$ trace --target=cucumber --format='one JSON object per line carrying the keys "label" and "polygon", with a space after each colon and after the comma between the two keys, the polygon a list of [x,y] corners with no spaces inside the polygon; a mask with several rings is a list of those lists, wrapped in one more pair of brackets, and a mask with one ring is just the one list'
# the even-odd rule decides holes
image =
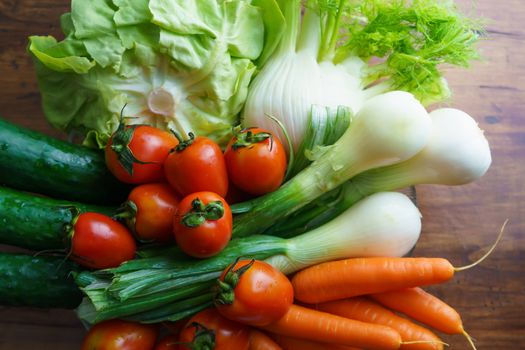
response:
{"label": "cucumber", "polygon": [[104,156],[102,152],[59,140],[15,125],[4,120],[0,119],[0,184],[21,190],[38,193],[52,197],[89,203],[106,204],[123,202],[128,191],[128,187],[120,182],[110,173],[105,164]]}
{"label": "cucumber", "polygon": [[45,308],[59,308],[72,309],[78,306],[82,299],[82,294],[75,283],[71,271],[80,271],[78,266],[73,263],[62,258],[43,256],[36,257],[25,255],[0,252],[0,305],[13,306],[27,306]]}
{"label": "cucumber", "polygon": [[116,212],[116,208],[95,206],[37,196],[3,187],[0,187],[0,243],[36,250],[59,249],[64,249],[67,245],[65,240],[67,231],[65,227],[71,223],[76,214],[88,211],[97,212],[111,216]]}

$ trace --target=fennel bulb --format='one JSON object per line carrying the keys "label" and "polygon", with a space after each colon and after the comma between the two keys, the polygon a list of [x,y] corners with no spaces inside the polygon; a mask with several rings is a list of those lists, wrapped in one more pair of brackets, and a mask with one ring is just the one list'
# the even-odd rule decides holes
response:
{"label": "fennel bulb", "polygon": [[[283,20],[276,13],[274,0],[241,0],[229,1],[207,0],[192,1],[178,0],[72,0],[71,12],[62,15],[61,24],[66,38],[59,42],[50,36],[30,36],[29,51],[33,56],[43,102],[44,114],[54,127],[68,131],[75,131],[87,136],[85,144],[102,148],[118,125],[120,112],[125,104],[124,117],[127,124],[146,124],[165,129],[174,129],[184,135],[191,131],[198,135],[207,136],[223,144],[230,137],[232,127],[238,124],[238,116],[247,95],[248,85],[256,69],[255,60],[262,62],[273,50],[282,30]],[[271,22],[272,27],[265,31]]]}
{"label": "fennel bulb", "polygon": [[340,0],[282,0],[278,2],[286,22],[286,29],[277,49],[262,68],[251,84],[242,119],[243,126],[248,127],[256,126],[268,129],[280,137],[283,144],[287,145],[281,129],[265,115],[272,115],[283,123],[296,153],[303,142],[311,106],[318,105],[333,108],[346,105],[355,115],[367,99],[383,92],[395,90],[403,90],[413,93],[424,105],[445,99],[449,96],[448,86],[437,67],[442,64],[467,66],[470,60],[478,57],[474,46],[481,28],[475,21],[466,18],[458,12],[452,1],[444,0],[393,1],[389,0],[362,0],[358,1]]}
{"label": "fennel bulb", "polygon": [[324,262],[354,257],[389,256],[402,256],[407,254],[416,244],[421,231],[421,215],[418,209],[407,196],[396,192],[380,192],[366,198],[359,202],[331,221],[320,227],[302,235],[287,240],[287,250],[285,255],[276,255],[265,260],[286,274],[292,273],[304,268]]}
{"label": "fennel bulb", "polygon": [[247,202],[250,211],[235,218],[232,237],[240,237],[263,232],[277,220],[287,216],[329,191],[334,189],[358,174],[371,169],[401,162],[414,156],[427,144],[431,129],[431,120],[424,107],[409,92],[393,91],[368,99],[360,110],[349,128],[333,145],[320,148],[312,156],[314,162],[274,192]]}

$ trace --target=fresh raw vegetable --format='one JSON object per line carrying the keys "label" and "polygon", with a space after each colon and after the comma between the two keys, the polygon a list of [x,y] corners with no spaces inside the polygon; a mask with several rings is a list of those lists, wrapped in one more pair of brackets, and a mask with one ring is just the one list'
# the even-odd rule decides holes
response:
{"label": "fresh raw vegetable", "polygon": [[219,313],[230,320],[254,326],[264,326],[276,321],[286,314],[293,302],[293,287],[285,275],[267,263],[254,260],[240,260],[229,266],[223,273],[217,283],[214,298],[214,302]]}
{"label": "fresh raw vegetable", "polygon": [[74,261],[83,266],[95,269],[104,269],[118,266],[122,263],[134,258],[136,251],[136,244],[132,236],[125,226],[102,214],[87,212],[79,215],[75,219],[70,233],[71,241],[71,247],[70,258]]}
{"label": "fresh raw vegetable", "polygon": [[455,269],[446,259],[438,258],[412,258],[373,257],[369,258],[356,258],[323,263],[303,270],[294,275],[292,281],[297,300],[309,303],[318,303],[342,299],[354,296],[369,294],[409,287],[437,284],[450,280],[453,276]]}
{"label": "fresh raw vegetable", "polygon": [[326,262],[304,269],[293,276],[292,280],[296,300],[308,303],[317,303],[338,300],[350,297],[434,284],[441,283],[449,280],[454,276],[455,272],[464,271],[476,266],[485,260],[496,247],[503,235],[508,219],[503,225],[495,242],[485,254],[474,262],[466,266],[454,267],[448,260],[441,258],[410,258],[388,257],[365,257]]}
{"label": "fresh raw vegetable", "polygon": [[0,305],[7,306],[26,306],[44,308],[57,308],[72,309],[78,306],[82,299],[82,294],[70,273],[81,269],[75,264],[58,257],[38,256],[33,256],[0,252]]}
{"label": "fresh raw vegetable", "polygon": [[421,224],[419,211],[407,197],[399,193],[380,193],[369,197],[351,208],[339,218],[307,234],[286,240],[278,237],[266,236],[255,236],[234,240],[218,255],[205,260],[189,260],[178,248],[172,248],[162,252],[152,252],[141,258],[126,262],[118,268],[94,273],[84,272],[78,276],[77,281],[88,297],[78,311],[79,318],[91,323],[112,318],[131,318],[145,322],[174,321],[185,317],[210,305],[212,297],[209,291],[224,269],[239,257],[261,260],[272,257],[266,261],[287,274],[321,262],[353,256],[364,256],[404,255],[414,246],[420,234]]}
{"label": "fresh raw vegetable", "polygon": [[285,150],[279,140],[266,130],[258,128],[250,128],[238,131],[229,143],[224,154],[229,178],[235,186],[247,193],[254,195],[262,195],[273,191],[280,187],[284,179],[287,168],[287,162]]}
{"label": "fresh raw vegetable", "polygon": [[41,197],[3,187],[0,187],[0,243],[36,250],[63,249],[68,245],[66,227],[71,224],[76,215],[83,212],[97,212],[108,215],[115,213],[116,207],[102,207]]}
{"label": "fresh raw vegetable", "polygon": [[[400,193],[390,192],[380,192],[364,199],[333,220],[314,230],[288,240],[287,253],[273,256],[266,261],[286,274],[326,261],[341,259],[353,256],[402,256],[408,253],[415,245],[419,237],[421,229],[421,213],[408,197]],[[326,277],[337,275],[331,271]]]}
{"label": "fresh raw vegetable", "polygon": [[62,199],[107,205],[121,202],[127,194],[127,187],[117,181],[106,167],[103,154],[90,149],[49,137],[43,134],[20,127],[0,119],[0,184],[17,189],[36,193]]}
{"label": "fresh raw vegetable", "polygon": [[256,69],[256,58],[262,64],[273,51],[282,32],[284,23],[274,0],[243,0],[229,1],[203,0],[189,4],[186,0],[72,0],[70,12],[61,17],[61,26],[66,38],[58,43],[52,36],[30,36],[29,51],[33,56],[46,118],[57,128],[87,134],[86,144],[103,147],[117,127],[121,108],[127,103],[124,117],[136,124],[147,124],[167,130],[171,128],[181,132],[192,130],[199,135],[204,135],[225,143],[229,140],[232,127],[238,124],[238,114],[242,108],[247,95],[248,85]]}
{"label": "fresh raw vegetable", "polygon": [[389,291],[404,288],[429,285],[442,283],[451,279],[457,269],[448,260],[440,258],[424,258],[373,257],[369,258],[357,258],[328,262],[313,266],[297,273],[292,280],[296,298],[302,302],[317,303],[343,299],[349,297]]}
{"label": "fresh raw vegetable", "polygon": [[255,330],[251,330],[250,335],[250,343],[249,350],[284,350],[267,335],[262,332]]}
{"label": "fresh raw vegetable", "polygon": [[248,327],[238,323],[228,320],[220,315],[215,309],[211,308],[200,312],[195,315],[189,320],[188,324],[182,332],[180,336],[180,341],[189,344],[180,348],[186,350],[199,349],[228,350],[248,350],[250,343],[250,331]]}
{"label": "fresh raw vegetable", "polygon": [[216,193],[222,197],[225,197],[228,191],[228,178],[224,156],[219,146],[207,137],[196,137],[190,132],[189,139],[183,140],[178,135],[180,142],[178,146],[170,153],[165,162],[164,167],[166,177],[171,186],[182,196],[186,196],[196,192],[205,191],[210,191]]}
{"label": "fresh raw vegetable", "polygon": [[407,288],[399,290],[370,295],[373,299],[393,310],[400,312],[414,319],[439,331],[449,334],[464,334],[473,348],[475,347],[471,338],[464,329],[461,317],[457,311],[443,301],[418,287],[413,288]]}
{"label": "fresh raw vegetable", "polygon": [[[429,330],[405,318],[399,316],[375,302],[365,297],[355,297],[347,299],[313,305],[310,307],[317,310],[359,321],[385,325],[394,329],[399,332],[403,341],[408,343],[415,342],[417,344],[403,344],[400,349],[409,350],[441,350],[444,348],[443,343],[436,335]],[[397,303],[404,303],[401,299]],[[419,341],[423,342],[417,343]]]}
{"label": "fresh raw vegetable", "polygon": [[185,253],[193,257],[202,258],[210,257],[216,255],[226,247],[231,238],[232,224],[232,214],[229,206],[222,197],[212,192],[196,192],[182,199],[177,208],[173,224],[173,230],[177,244]]}
{"label": "fresh raw vegetable", "polygon": [[157,325],[145,325],[138,323],[121,320],[110,320],[98,324],[92,327],[84,339],[80,350],[150,350],[154,348],[159,331]]}
{"label": "fresh raw vegetable", "polygon": [[271,226],[276,220],[286,217],[327,192],[337,187],[358,174],[373,168],[399,163],[412,157],[420,151],[428,142],[431,130],[431,120],[423,106],[409,93],[397,91],[380,95],[368,100],[360,110],[351,126],[335,144],[317,150],[313,155],[314,162],[276,191],[248,202],[249,212],[239,216],[234,224],[233,238],[260,233]]}
{"label": "fresh raw vegetable", "polygon": [[138,186],[133,189],[129,195],[127,201],[119,208],[118,213],[113,217],[123,221],[140,241],[151,242],[168,242],[173,241],[173,218],[180,200],[172,188],[167,183],[152,183]]}
{"label": "fresh raw vegetable", "polygon": [[140,125],[126,126],[122,120],[117,130],[110,138],[105,148],[105,157],[107,165],[111,172],[122,182],[133,184],[139,184],[155,182],[164,180],[164,175],[163,164],[169,153],[178,143],[177,139],[170,133],[156,128],[144,125]]}
{"label": "fresh raw vegetable", "polygon": [[403,342],[398,332],[391,328],[386,326],[353,320],[319,311],[296,305],[292,305],[286,315],[276,322],[260,328],[270,332],[286,336],[327,343],[381,350],[395,349],[399,349]]}
{"label": "fresh raw vegetable", "polygon": [[467,114],[459,110],[450,108],[442,108],[431,112],[432,128],[431,134],[428,144],[415,156],[401,163],[367,171],[356,176],[339,188],[323,196],[317,201],[281,221],[273,226],[265,233],[282,236],[293,236],[309,230],[333,219],[362,198],[373,193],[384,191],[390,191],[420,184],[462,185],[477,180],[487,172],[491,163],[491,152],[487,140],[474,119]]}
{"label": "fresh raw vegetable", "polygon": [[277,49],[265,64],[252,83],[243,113],[243,125],[247,127],[255,125],[270,130],[283,141],[282,130],[265,116],[272,115],[283,123],[292,140],[294,151],[298,150],[304,138],[312,105],[335,108],[345,105],[356,115],[369,98],[388,91],[399,90],[410,92],[425,105],[448,98],[450,93],[446,82],[438,67],[443,65],[467,66],[472,59],[476,59],[478,55],[474,46],[481,31],[481,24],[460,14],[453,1],[443,0],[394,1],[388,0],[368,0],[358,1],[336,0],[288,0],[279,2],[281,11],[286,20],[286,29]]}

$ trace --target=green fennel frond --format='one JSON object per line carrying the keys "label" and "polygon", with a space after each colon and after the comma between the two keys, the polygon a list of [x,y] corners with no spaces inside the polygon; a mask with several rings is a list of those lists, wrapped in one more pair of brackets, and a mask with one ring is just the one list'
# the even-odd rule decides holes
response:
{"label": "green fennel frond", "polygon": [[475,44],[483,33],[483,27],[480,21],[468,18],[459,12],[453,1],[443,0],[366,0],[353,8],[352,19],[349,24],[349,38],[338,50],[338,56],[340,60],[350,55],[356,55],[369,62],[373,58],[379,59],[380,63],[372,64],[368,72],[367,82],[372,83],[386,79],[390,89],[410,91],[425,104],[445,99],[449,96],[449,91],[439,66],[445,64],[467,67],[471,60],[480,58]]}

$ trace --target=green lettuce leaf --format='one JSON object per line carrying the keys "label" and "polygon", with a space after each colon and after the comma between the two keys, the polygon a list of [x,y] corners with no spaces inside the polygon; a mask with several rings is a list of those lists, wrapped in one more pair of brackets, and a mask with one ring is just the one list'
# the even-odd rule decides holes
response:
{"label": "green lettuce leaf", "polygon": [[249,83],[257,70],[256,61],[269,56],[276,47],[285,26],[281,13],[270,11],[278,6],[275,0],[205,0],[193,2],[182,0],[72,0],[71,11],[61,17],[61,26],[66,38],[60,42],[49,36],[31,36],[28,50],[33,56],[45,114],[51,125],[68,132],[79,132],[85,136],[85,145],[102,148],[119,123],[119,116],[124,106],[123,118],[129,124],[147,124],[186,133],[191,131],[199,135],[209,136],[223,145],[230,136],[233,126],[238,124],[238,117],[247,95]]}

